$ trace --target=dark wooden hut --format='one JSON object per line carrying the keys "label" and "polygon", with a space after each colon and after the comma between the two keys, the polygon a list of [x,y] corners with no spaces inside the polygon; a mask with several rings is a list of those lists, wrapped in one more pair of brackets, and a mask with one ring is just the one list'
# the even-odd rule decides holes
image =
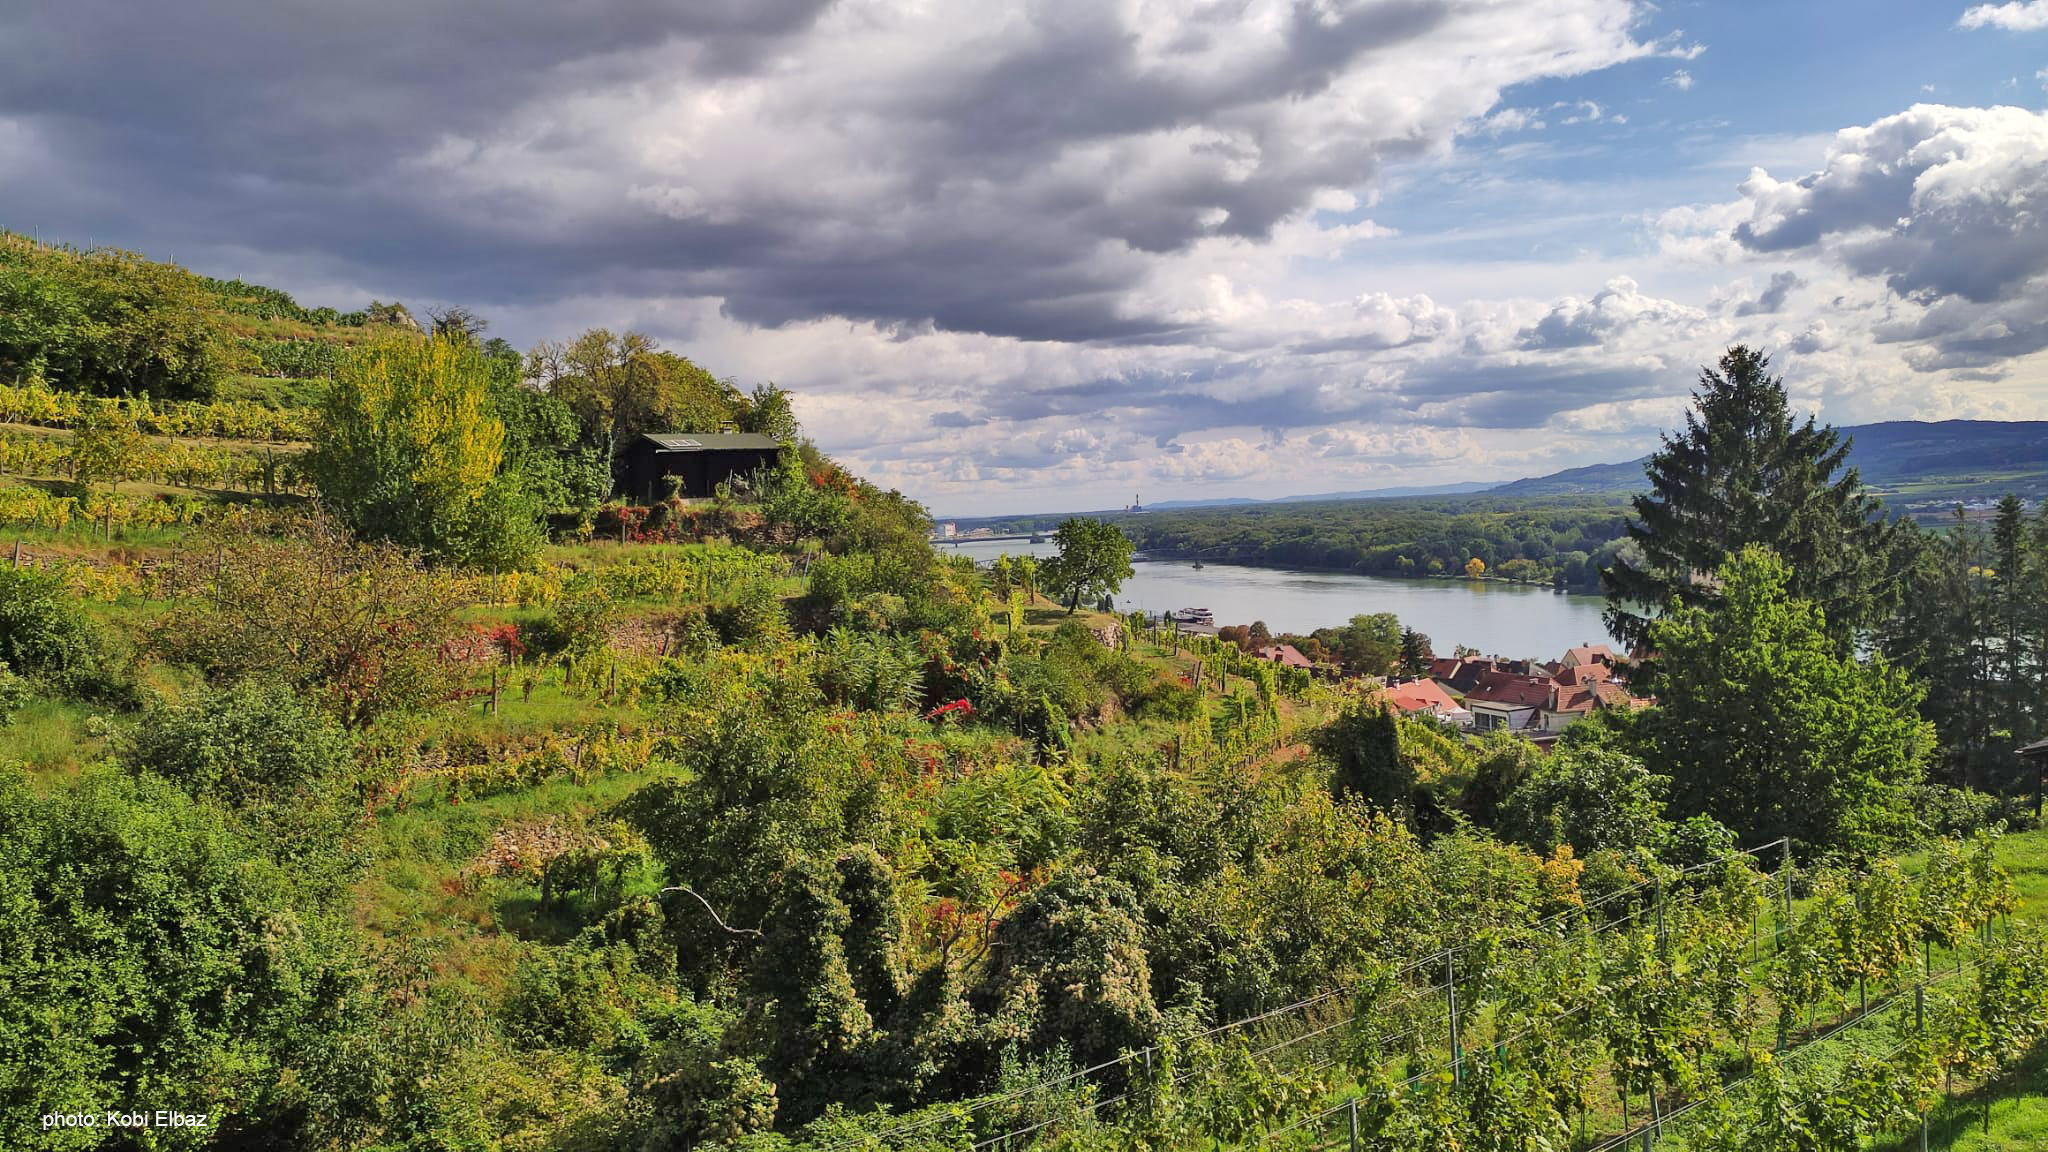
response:
{"label": "dark wooden hut", "polygon": [[688,499],[713,496],[719,483],[773,464],[782,445],[764,434],[645,433],[628,448],[623,459],[620,494],[633,503],[651,504],[668,496],[668,477],[679,477],[678,494]]}

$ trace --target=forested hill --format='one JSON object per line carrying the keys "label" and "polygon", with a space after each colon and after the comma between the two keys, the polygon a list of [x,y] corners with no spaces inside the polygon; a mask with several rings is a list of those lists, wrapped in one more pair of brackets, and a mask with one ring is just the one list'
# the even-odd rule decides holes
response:
{"label": "forested hill", "polygon": [[[2010,491],[2035,499],[2048,494],[2048,421],[2013,421],[1952,420],[1939,422],[1893,421],[1840,429],[1852,441],[1850,463],[1861,471],[1864,480],[1902,511],[1917,514],[1940,511],[1958,501],[1990,500]],[[1505,484],[1491,490],[1489,495],[1516,497],[1630,494],[1642,488],[1645,457],[1621,463],[1592,465]]]}
{"label": "forested hill", "polygon": [[1482,572],[1584,591],[1597,591],[1599,568],[1610,562],[1623,534],[1627,507],[1620,496],[1503,497],[1487,494],[1261,505],[1157,512],[1115,518],[1118,523],[1148,555],[1286,567],[1342,569],[1389,576],[1459,575],[1476,559]]}
{"label": "forested hill", "polygon": [[[1898,510],[1924,520],[1946,515],[1954,503],[1988,503],[2011,491],[2033,502],[2048,496],[2048,421],[1951,420],[1938,422],[1896,421],[1840,428],[1852,442],[1850,460],[1866,482]],[[1431,490],[1386,489],[1268,499],[1165,500],[1151,504],[1150,513],[1221,515],[1246,513],[1292,519],[1307,517],[1374,520],[1398,519],[1423,506],[1479,512],[1524,500],[1567,501],[1588,497],[1602,503],[1636,493],[1643,488],[1646,456],[1623,462],[1592,464],[1480,488],[1458,485]],[[960,528],[989,527],[1002,532],[1050,530],[1066,513],[957,519]],[[1330,507],[1345,504],[1384,504],[1387,512],[1332,513]],[[1142,545],[1159,534],[1142,528],[1136,519],[1122,519]]]}
{"label": "forested hill", "polygon": [[[0,233],[0,336],[0,379],[16,384],[34,380],[59,391],[177,401],[243,400],[277,408],[308,405],[350,347],[396,329],[417,331],[443,316],[414,317],[403,304],[375,301],[351,311],[305,306],[275,288],[200,275],[179,266],[118,249],[79,249],[40,243],[13,232]],[[474,319],[465,311],[451,310],[445,318],[458,324]]]}
{"label": "forested hill", "polygon": [[[1627,497],[1644,487],[1644,459],[1624,463],[1592,465],[1514,482],[1482,493],[1368,500],[1352,499],[1164,510],[1115,518],[1144,552],[1157,556],[1292,567],[1344,569],[1389,576],[1458,575],[1476,558],[1484,573],[1591,592],[1623,536]],[[2034,500],[2048,496],[2048,422],[1951,421],[1936,423],[1899,421],[1842,429],[1852,440],[1851,462],[1893,509],[1921,520],[1942,519],[1956,502],[1988,503],[2009,491]]]}

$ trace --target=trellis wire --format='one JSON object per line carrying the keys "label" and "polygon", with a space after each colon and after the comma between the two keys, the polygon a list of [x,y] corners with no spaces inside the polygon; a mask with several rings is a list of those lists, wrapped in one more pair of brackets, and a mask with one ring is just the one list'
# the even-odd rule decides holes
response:
{"label": "trellis wire", "polygon": [[[1827,1031],[1812,1037],[1778,1055],[1777,1062],[1781,1065],[1806,1054],[1849,1029],[1861,1025],[1910,992],[1918,992],[1980,966],[1981,961],[1973,959],[1964,965],[1918,981],[1910,987],[1896,990],[1875,1007],[1857,1012]],[[1674,1112],[1661,1116],[1654,1124],[1666,1124],[1753,1080],[1757,1073],[1752,1072],[1717,1088],[1714,1092],[1687,1103]],[[1638,1128],[1617,1135],[1585,1152],[1609,1152],[1623,1144],[1640,1138],[1643,1129]],[[1910,1041],[1891,1050],[1882,1058],[1888,1060],[1911,1045]],[[1745,1132],[1754,1132],[1761,1125],[1751,1125]]]}
{"label": "trellis wire", "polygon": [[[1526,930],[1532,934],[1569,918],[1603,906],[1621,897],[1710,868],[1788,844],[1783,838],[1747,849],[1740,850],[1678,870],[1674,876],[1653,878],[1614,892],[1588,905],[1548,917]],[[1355,989],[1334,989],[1292,1005],[1207,1030],[1195,1038],[1205,1038],[1326,1001]],[[1035,1085],[982,1103],[966,1115],[991,1105],[1055,1087],[1076,1077],[1146,1056],[1149,1051],[1133,1053],[1044,1085]],[[971,1145],[976,1150],[1024,1137],[1061,1122],[1063,1118],[1052,1117],[1026,1127],[993,1135]],[[1317,1030],[1258,1050],[1253,1055],[1268,1055],[1357,1020],[1356,1009],[1349,1016]],[[932,1118],[902,1128],[842,1142],[829,1151],[919,1130],[946,1118]],[[1473,945],[1442,949],[1391,974],[1396,979],[1424,965],[1445,962],[1449,957],[1468,951]],[[1129,1098],[1128,1092],[1080,1107],[1077,1115],[1089,1115]],[[1403,1086],[1411,1085],[1425,1076],[1453,1068],[1462,1063],[1462,1055],[1454,1053],[1451,1061],[1410,1078]],[[1602,935],[1642,915],[1640,907],[1628,916],[1604,922],[1593,934]],[[1566,1019],[1593,1006],[1596,1001],[1591,999],[1576,1008],[1557,1015],[1554,1020]],[[1168,1087],[1176,1087],[1198,1073],[1189,1070],[1169,1081]],[[1380,1040],[1401,1039],[1422,1029],[1422,1025]],[[1448,983],[1412,995],[1418,996],[1449,988]],[[1533,1025],[1505,1042],[1521,1039],[1534,1030]],[[1770,877],[1763,873],[1768,896]],[[1773,940],[1786,930],[1781,927],[1773,935]],[[1324,1067],[1334,1061],[1324,1061],[1314,1067]],[[1790,887],[1788,878],[1779,882]]]}

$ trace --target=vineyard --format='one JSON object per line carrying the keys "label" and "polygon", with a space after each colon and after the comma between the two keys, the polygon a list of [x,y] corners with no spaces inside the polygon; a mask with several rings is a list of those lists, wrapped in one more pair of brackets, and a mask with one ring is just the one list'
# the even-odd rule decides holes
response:
{"label": "vineyard", "polygon": [[[141,433],[166,436],[207,437],[277,443],[305,441],[310,433],[310,413],[298,410],[278,410],[248,401],[230,400],[194,401],[156,400],[144,396],[119,398],[111,402]],[[57,429],[75,429],[96,403],[90,395],[54,389],[34,382],[23,384],[0,384],[0,423],[22,424]]]}
{"label": "vineyard", "polygon": [[[21,478],[28,482],[0,484],[0,525],[54,532],[85,523],[105,532],[187,526],[219,518],[224,493],[231,499],[301,497],[311,491],[297,464],[311,415],[301,410],[273,410],[247,401],[168,401],[141,397],[104,400],[34,384],[0,386],[0,477]],[[159,485],[154,492],[93,483],[104,478]],[[114,429],[94,439],[84,429]]]}
{"label": "vineyard", "polygon": [[1932,1108],[1958,1086],[1991,1081],[2017,1067],[2048,1033],[2048,941],[2012,917],[2019,903],[1990,836],[1936,843],[1916,879],[1888,860],[1861,871],[1793,868],[1779,843],[1682,867],[1516,930],[1496,932],[1389,969],[1370,980],[1064,1075],[866,1131],[822,1122],[813,1129],[822,1152],[1003,1148],[1250,1147],[1309,1150],[1686,1148],[1702,1152],[1851,1149],[1918,1131]]}

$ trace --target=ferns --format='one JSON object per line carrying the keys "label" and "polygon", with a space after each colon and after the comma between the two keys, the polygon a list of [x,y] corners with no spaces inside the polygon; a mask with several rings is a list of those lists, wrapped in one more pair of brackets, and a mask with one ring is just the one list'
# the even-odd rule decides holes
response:
{"label": "ferns", "polygon": [[821,640],[818,652],[818,682],[825,695],[835,703],[862,710],[885,711],[909,709],[922,702],[925,660],[915,638],[862,633],[836,626]]}

